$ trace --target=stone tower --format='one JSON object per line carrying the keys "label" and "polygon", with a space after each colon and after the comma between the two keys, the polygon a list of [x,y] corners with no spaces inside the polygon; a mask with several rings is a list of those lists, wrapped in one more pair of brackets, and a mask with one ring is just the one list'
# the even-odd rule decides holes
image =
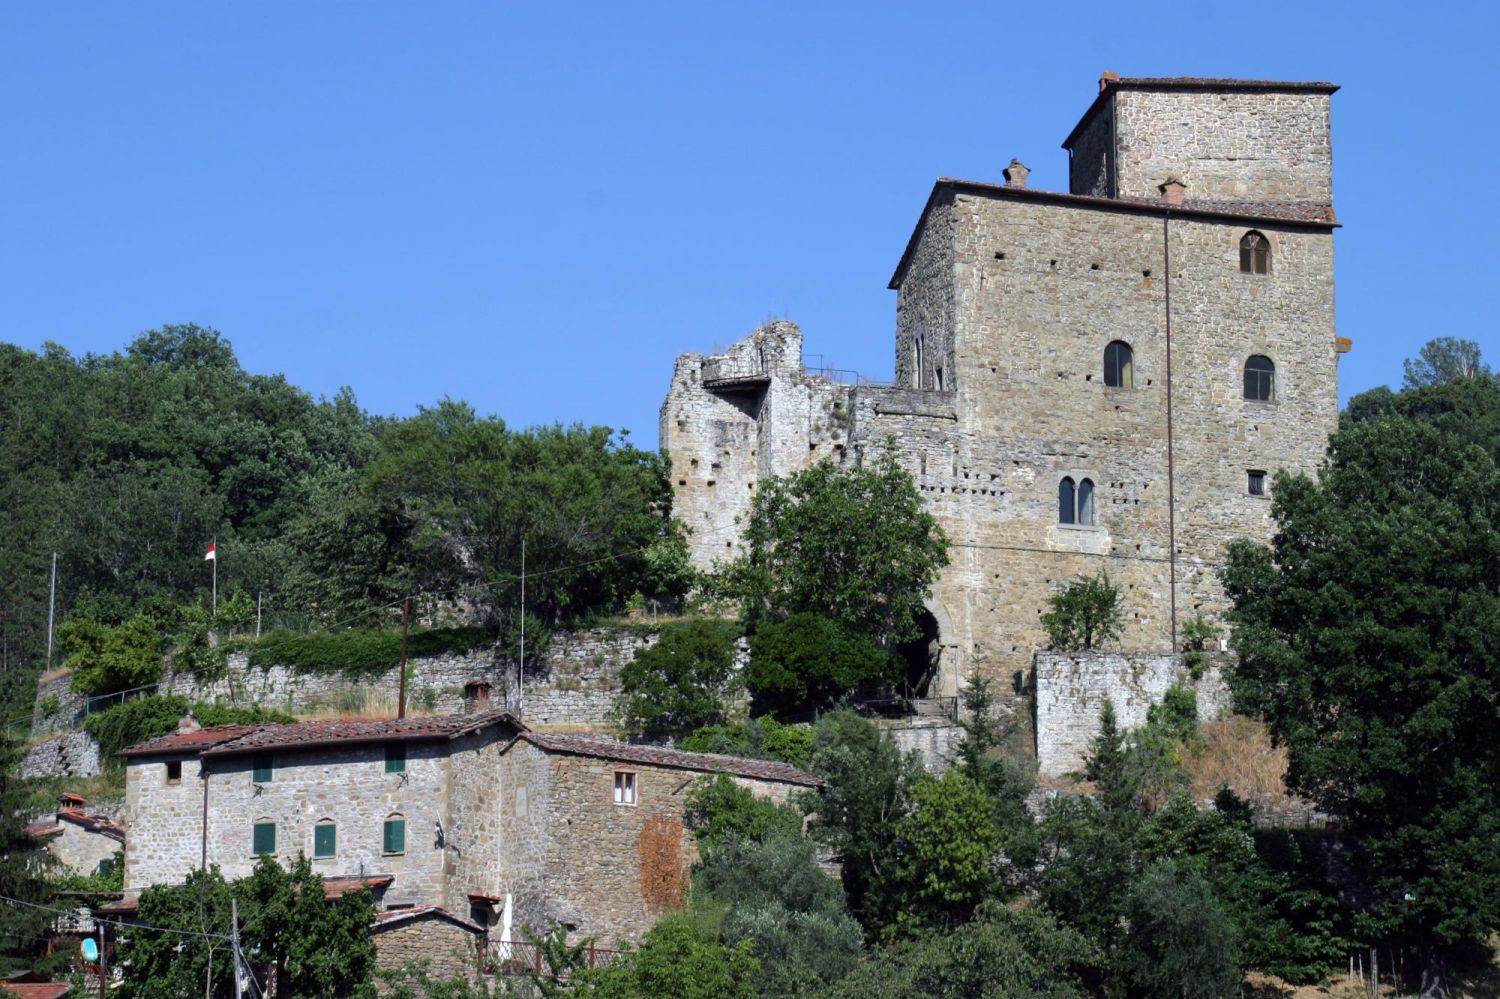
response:
{"label": "stone tower", "polygon": [[[704,566],[736,549],[735,516],[746,511],[757,478],[793,471],[816,459],[858,462],[866,448],[891,436],[952,543],[951,560],[929,604],[941,654],[932,694],[952,695],[972,670],[1007,684],[1046,642],[1039,618],[1059,585],[1104,568],[1126,595],[1125,649],[1172,652],[1181,622],[1225,609],[1217,572],[1229,540],[1268,537],[1271,478],[1277,470],[1314,472],[1337,420],[1337,356],[1350,345],[1335,334],[1329,109],[1332,84],[1192,79],[1122,79],[1107,73],[1098,96],[1064,143],[1070,155],[1070,192],[1030,189],[1024,164],[1012,160],[1004,182],[936,181],[889,285],[897,294],[895,385],[838,384],[801,369],[800,336],[781,323],[757,332],[720,357],[680,357],[662,414],[662,444],[672,456],[678,515],[695,531],[695,558]],[[768,342],[779,345],[742,377],[728,377]]]}

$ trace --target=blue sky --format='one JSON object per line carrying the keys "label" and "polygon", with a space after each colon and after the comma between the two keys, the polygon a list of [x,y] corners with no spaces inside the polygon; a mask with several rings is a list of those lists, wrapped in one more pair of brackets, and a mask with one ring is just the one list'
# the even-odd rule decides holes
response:
{"label": "blue sky", "polygon": [[573,420],[628,428],[639,445],[655,446],[657,413],[676,353],[725,345],[770,317],[794,318],[825,363],[890,377],[895,298],[885,285],[936,176],[995,180],[1013,155],[1032,166],[1031,186],[1066,190],[1063,138],[1094,96],[1099,73],[1333,80],[1345,88],[1333,97],[1339,328],[1356,346],[1341,362],[1341,395],[1400,379],[1400,362],[1433,335],[1475,338],[1500,363],[1500,342],[1490,310],[1500,258],[1494,40],[1500,36],[1500,5],[1187,0],[1153,4],[989,3],[500,4],[496,3],[8,4],[0,12],[4,224],[0,224],[0,339],[32,348],[54,339],[78,354],[116,350],[145,328],[191,321],[223,330],[249,370],[280,373],[318,395],[349,385],[372,412],[402,415],[449,395],[519,425]]}

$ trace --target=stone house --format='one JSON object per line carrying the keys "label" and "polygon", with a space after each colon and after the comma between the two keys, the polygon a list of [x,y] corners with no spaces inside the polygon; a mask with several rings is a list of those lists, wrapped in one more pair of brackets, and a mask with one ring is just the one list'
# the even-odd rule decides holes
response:
{"label": "stone house", "polygon": [[106,816],[87,813],[87,800],[81,796],[66,792],[60,795],[58,808],[52,816],[38,820],[25,827],[25,832],[44,847],[59,864],[71,872],[86,875],[95,873],[115,860],[116,855],[124,849],[125,830]]}
{"label": "stone house", "polygon": [[504,709],[467,714],[386,720],[317,720],[291,724],[200,728],[189,715],[174,733],[126,749],[126,896],[154,884],[179,883],[196,867],[216,864],[231,880],[249,874],[259,856],[270,853],[285,864],[304,854],[325,880],[325,891],[370,885],[383,911],[433,907],[483,928],[511,926],[545,931],[553,920],[606,945],[640,936],[663,911],[676,905],[697,850],[683,826],[687,790],[699,776],[724,772],[756,793],[781,801],[794,789],[816,786],[816,779],[786,764],[623,744],[605,739],[533,732]]}
{"label": "stone house", "polygon": [[693,559],[701,569],[736,555],[758,481],[827,459],[854,466],[889,439],[949,538],[951,560],[934,587],[923,642],[908,654],[910,683],[921,692],[952,697],[971,673],[988,677],[1005,690],[1048,642],[1039,620],[1050,595],[1069,580],[1106,570],[1122,591],[1126,612],[1125,650],[1177,652],[1181,625],[1195,615],[1218,616],[1226,604],[1216,573],[1230,540],[1270,537],[1269,497],[1275,472],[1315,472],[1337,420],[1337,361],[1352,345],[1335,330],[1330,109],[1333,84],[1188,78],[1132,79],[1110,74],[1068,138],[1069,191],[1028,187],[1028,168],[1013,159],[1001,182],[940,179],[934,183],[888,285],[895,293],[894,384],[884,385],[804,365],[802,331],[789,322],[773,322],[717,355],[680,355],[660,415],[660,441],[671,457],[675,512],[690,530]]}

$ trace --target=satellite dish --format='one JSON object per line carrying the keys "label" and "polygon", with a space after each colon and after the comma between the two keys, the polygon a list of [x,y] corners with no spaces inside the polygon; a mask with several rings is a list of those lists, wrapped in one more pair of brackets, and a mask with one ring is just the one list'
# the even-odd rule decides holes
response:
{"label": "satellite dish", "polygon": [[93,962],[99,960],[99,949],[97,941],[91,937],[81,940],[80,950],[81,954],[85,961]]}

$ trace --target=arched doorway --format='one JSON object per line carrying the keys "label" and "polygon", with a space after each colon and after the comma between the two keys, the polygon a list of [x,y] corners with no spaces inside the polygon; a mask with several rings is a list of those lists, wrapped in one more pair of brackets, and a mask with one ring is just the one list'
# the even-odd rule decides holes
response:
{"label": "arched doorway", "polygon": [[897,653],[905,666],[902,694],[909,698],[928,698],[940,671],[942,647],[938,621],[931,611],[924,610],[917,616],[917,624],[920,629],[918,636],[897,646]]}

